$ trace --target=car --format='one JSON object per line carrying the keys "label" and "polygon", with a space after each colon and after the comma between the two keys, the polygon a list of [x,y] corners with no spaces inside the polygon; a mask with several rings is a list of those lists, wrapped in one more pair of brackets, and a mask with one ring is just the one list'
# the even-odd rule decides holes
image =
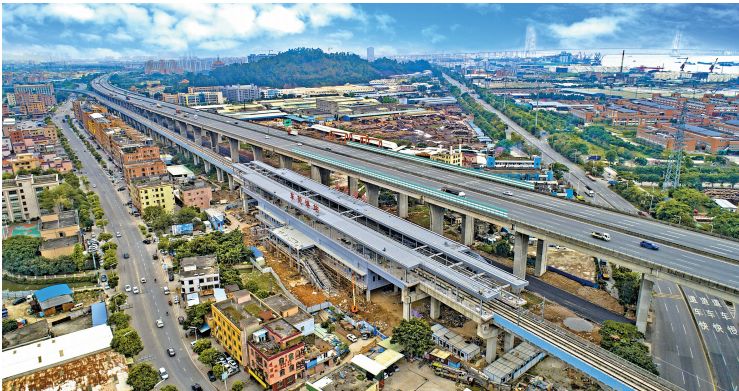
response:
{"label": "car", "polygon": [[167,349],[167,353],[170,357],[174,357],[176,354],[175,350],[171,347]]}
{"label": "car", "polygon": [[174,305],[175,304],[178,304],[179,302],[179,297],[177,296],[175,296],[173,300]]}
{"label": "car", "polygon": [[304,144],[300,142],[299,143],[298,141],[297,146],[301,146]]}
{"label": "car", "polygon": [[120,187],[116,190],[121,191],[125,191],[125,187]]}
{"label": "car", "polygon": [[602,240],[606,241],[610,241],[611,239],[610,234],[606,232],[604,232],[592,231],[591,234],[592,237]]}
{"label": "car", "polygon": [[96,184],[93,184],[92,187],[95,188],[97,187]]}
{"label": "car", "polygon": [[164,367],[160,367],[162,368],[159,368],[159,374],[162,380],[167,380],[169,376],[165,368]]}
{"label": "car", "polygon": [[265,135],[265,139],[269,139],[271,137],[269,135]]}
{"label": "car", "polygon": [[110,285],[107,283],[106,282],[103,286],[104,291],[105,290],[109,290],[110,289]]}
{"label": "car", "polygon": [[115,235],[117,238],[121,238],[122,236],[123,235],[119,232],[116,232]]}
{"label": "car", "polygon": [[18,305],[23,303],[28,300],[25,298],[27,297],[21,297],[16,299],[11,303],[14,305]]}
{"label": "car", "polygon": [[128,253],[124,253],[123,256],[124,259],[129,259],[130,257]]}
{"label": "car", "polygon": [[346,337],[349,341],[353,343],[353,342],[357,342],[357,340],[358,340],[356,336],[350,333],[346,335]]}
{"label": "car", "polygon": [[212,370],[211,370],[207,372],[207,374],[209,381],[214,382],[217,380]]}
{"label": "car", "polygon": [[138,287],[136,286],[134,286],[132,291],[133,291],[134,294],[138,294],[140,292]]}
{"label": "car", "polygon": [[326,145],[325,150],[331,151],[332,150],[331,147],[327,146]]}
{"label": "car", "polygon": [[142,242],[145,244],[151,244],[151,240],[149,239],[144,239]]}
{"label": "car", "polygon": [[164,327],[164,323],[162,319],[161,318],[156,320],[156,325],[158,328],[162,328]]}
{"label": "car", "polygon": [[100,277],[100,281],[102,282],[106,282],[108,280],[107,275],[103,274]]}
{"label": "car", "polygon": [[144,277],[141,278],[141,283],[146,283],[146,278]]}
{"label": "car", "polygon": [[178,318],[178,322],[180,325],[184,324],[184,322],[185,318],[183,316],[179,316]]}
{"label": "car", "polygon": [[169,288],[165,286],[165,287],[162,288],[163,292],[163,294],[168,295],[170,294],[170,292]]}
{"label": "car", "polygon": [[503,194],[507,196],[513,196],[513,192],[509,191],[504,191]]}
{"label": "car", "polygon": [[192,391],[203,391],[203,389],[200,385],[196,383],[197,384],[192,385],[191,388]]}
{"label": "car", "polygon": [[648,241],[641,241],[640,246],[651,250],[659,250],[659,246],[656,244],[652,242]]}
{"label": "car", "polygon": [[130,292],[132,290],[131,285],[126,284],[124,290],[125,288],[125,292]]}

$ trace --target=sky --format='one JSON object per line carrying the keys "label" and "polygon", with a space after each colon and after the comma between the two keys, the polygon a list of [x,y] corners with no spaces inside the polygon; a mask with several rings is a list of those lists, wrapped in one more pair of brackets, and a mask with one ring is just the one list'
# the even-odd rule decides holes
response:
{"label": "sky", "polygon": [[364,55],[367,47],[374,47],[376,56],[406,54],[511,50],[524,49],[528,29],[537,50],[609,48],[671,49],[679,31],[681,48],[739,51],[739,8],[734,4],[409,4],[309,4],[211,4],[199,3],[177,4],[142,4],[130,3],[108,4],[6,4],[2,6],[2,54],[4,60],[58,60],[120,58],[176,58],[188,55],[203,57],[244,57],[251,53],[277,52],[296,47],[316,47],[328,51],[346,51]]}

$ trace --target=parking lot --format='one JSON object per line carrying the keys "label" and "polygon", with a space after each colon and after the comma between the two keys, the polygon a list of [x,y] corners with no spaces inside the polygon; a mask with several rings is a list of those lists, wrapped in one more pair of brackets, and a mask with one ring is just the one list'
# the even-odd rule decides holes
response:
{"label": "parking lot", "polygon": [[409,390],[422,391],[453,390],[457,389],[453,381],[436,376],[431,366],[427,364],[419,368],[420,361],[409,362],[403,358],[397,363],[399,370],[391,374],[389,378],[385,380],[385,391],[405,391]]}

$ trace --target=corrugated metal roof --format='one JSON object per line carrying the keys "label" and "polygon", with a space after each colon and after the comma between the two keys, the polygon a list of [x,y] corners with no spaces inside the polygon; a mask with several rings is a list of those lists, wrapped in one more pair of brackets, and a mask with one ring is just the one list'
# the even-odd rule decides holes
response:
{"label": "corrugated metal roof", "polygon": [[40,303],[54,297],[65,295],[70,295],[73,293],[67,284],[59,284],[55,285],[49,286],[36,291],[34,294],[36,298]]}
{"label": "corrugated metal roof", "polygon": [[91,305],[92,323],[93,327],[106,324],[108,319],[107,310],[106,306],[104,302],[99,302]]}

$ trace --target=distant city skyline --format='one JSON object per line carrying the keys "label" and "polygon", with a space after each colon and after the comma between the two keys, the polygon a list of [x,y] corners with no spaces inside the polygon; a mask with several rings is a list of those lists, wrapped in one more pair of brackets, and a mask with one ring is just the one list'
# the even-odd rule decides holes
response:
{"label": "distant city skyline", "polygon": [[374,48],[374,57],[404,54],[512,50],[590,49],[594,48],[667,49],[675,47],[694,49],[739,51],[739,9],[733,4],[226,4],[58,4],[3,4],[3,57],[6,61],[150,58],[177,58],[188,55],[203,57],[245,57],[251,53],[277,52],[296,47],[316,47],[328,51],[346,51],[366,56],[368,47]]}

